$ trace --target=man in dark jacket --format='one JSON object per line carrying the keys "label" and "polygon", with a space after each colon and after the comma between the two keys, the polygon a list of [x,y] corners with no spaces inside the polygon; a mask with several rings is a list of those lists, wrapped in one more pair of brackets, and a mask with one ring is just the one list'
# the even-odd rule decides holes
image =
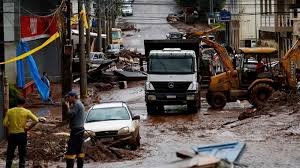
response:
{"label": "man in dark jacket", "polygon": [[78,168],[82,168],[83,166],[83,159],[85,155],[82,150],[82,147],[84,139],[84,126],[85,110],[84,106],[80,100],[79,101],[77,93],[72,91],[66,95],[66,104],[68,108],[67,116],[69,119],[69,126],[71,131],[70,134],[70,139],[69,137],[67,152],[65,156],[67,167],[68,168],[73,168],[74,166],[74,161],[77,157],[77,166]]}

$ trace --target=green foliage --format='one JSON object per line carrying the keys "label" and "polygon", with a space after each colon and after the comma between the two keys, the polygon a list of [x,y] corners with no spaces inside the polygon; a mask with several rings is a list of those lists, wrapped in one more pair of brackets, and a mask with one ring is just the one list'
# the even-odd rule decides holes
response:
{"label": "green foliage", "polygon": [[9,108],[16,107],[17,105],[17,99],[19,95],[20,97],[20,91],[14,86],[16,85],[10,84],[9,85]]}

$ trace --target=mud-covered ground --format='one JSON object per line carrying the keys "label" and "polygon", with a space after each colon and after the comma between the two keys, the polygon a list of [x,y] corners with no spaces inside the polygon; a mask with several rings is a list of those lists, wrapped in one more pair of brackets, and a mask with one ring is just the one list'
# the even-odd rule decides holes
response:
{"label": "mud-covered ground", "polygon": [[[146,167],[154,167],[176,160],[175,152],[182,149],[190,149],[197,146],[206,144],[239,141],[246,142],[247,147],[242,156],[240,162],[250,167],[265,168],[284,168],[299,167],[300,163],[300,113],[299,109],[290,110],[290,106],[285,108],[281,106],[278,112],[278,107],[271,109],[268,115],[258,116],[240,121],[237,119],[241,112],[249,109],[247,102],[237,103],[229,103],[223,111],[215,111],[210,109],[204,99],[202,101],[202,109],[196,114],[188,114],[184,106],[172,107],[166,107],[166,114],[157,116],[148,116],[146,110],[144,98],[143,82],[136,84],[129,84],[129,89],[120,90],[116,88],[110,91],[99,92],[102,101],[126,101],[129,105],[135,115],[141,115],[141,147],[135,152],[127,152],[135,157],[125,157],[129,160],[124,159],[109,161],[105,161],[93,162],[86,164],[86,168],[103,167],[109,168]],[[57,167],[57,165],[64,167],[64,162],[50,162],[48,167]],[[0,164],[0,168],[4,166],[3,159]]]}

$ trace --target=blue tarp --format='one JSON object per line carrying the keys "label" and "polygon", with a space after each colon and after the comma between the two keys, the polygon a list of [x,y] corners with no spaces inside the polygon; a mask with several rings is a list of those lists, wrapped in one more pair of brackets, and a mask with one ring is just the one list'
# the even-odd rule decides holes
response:
{"label": "blue tarp", "polygon": [[[25,86],[24,70],[24,67],[23,60],[20,60],[16,62],[17,66],[17,85],[18,87],[23,89]],[[17,57],[23,53],[22,44],[20,43],[19,42],[16,52]]]}
{"label": "blue tarp", "polygon": [[[32,79],[33,79],[38,90],[42,100],[46,102],[47,101],[49,100],[49,91],[50,91],[46,84],[41,80],[40,74],[36,65],[34,58],[31,55],[26,58],[29,69]],[[19,61],[17,63],[18,80],[17,78],[18,83],[17,83],[19,87],[24,88],[25,83],[24,76],[24,66],[22,60]],[[17,55],[20,55],[29,51],[29,47],[27,42],[20,42],[17,49]]]}

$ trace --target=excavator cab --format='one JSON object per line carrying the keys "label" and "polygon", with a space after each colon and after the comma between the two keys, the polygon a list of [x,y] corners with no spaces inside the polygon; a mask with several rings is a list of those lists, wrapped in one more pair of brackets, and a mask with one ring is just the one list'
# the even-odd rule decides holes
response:
{"label": "excavator cab", "polygon": [[239,60],[240,64],[239,68],[240,70],[239,76],[240,80],[240,84],[241,88],[248,88],[255,80],[265,78],[269,78],[269,79],[273,78],[273,68],[275,64],[276,66],[277,53],[278,53],[276,48],[264,47],[257,47],[255,48],[240,48],[239,50],[240,56]]}

